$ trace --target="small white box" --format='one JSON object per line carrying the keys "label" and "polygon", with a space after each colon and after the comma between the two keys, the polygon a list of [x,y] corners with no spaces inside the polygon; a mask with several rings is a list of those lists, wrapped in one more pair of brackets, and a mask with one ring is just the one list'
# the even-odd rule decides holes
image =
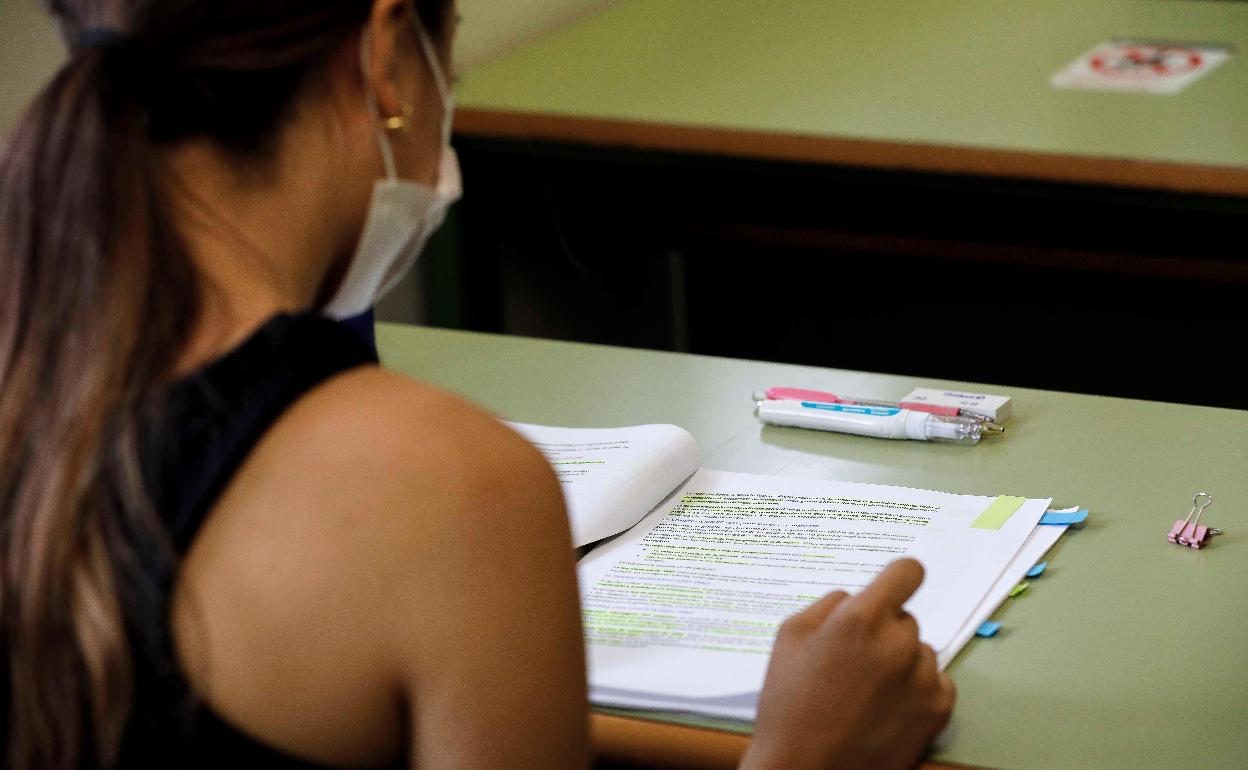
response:
{"label": "small white box", "polygon": [[989,395],[958,391],[927,388],[917,388],[900,401],[902,406],[913,403],[944,407],[950,407],[986,416],[997,423],[1002,423],[1008,419],[1011,413],[1011,398],[1007,396]]}

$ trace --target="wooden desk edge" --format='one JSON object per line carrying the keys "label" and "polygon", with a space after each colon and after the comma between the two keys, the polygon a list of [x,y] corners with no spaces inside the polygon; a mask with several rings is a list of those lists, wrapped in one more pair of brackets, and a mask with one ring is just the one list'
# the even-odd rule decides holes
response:
{"label": "wooden desk edge", "polygon": [[750,737],[746,735],[624,717],[594,713],[591,717],[591,731],[593,750],[596,758],[626,765],[646,766],[661,763],[665,766],[711,770],[718,768],[735,768],[749,745]]}
{"label": "wooden desk edge", "polygon": [[1248,168],[938,145],[812,136],[707,127],[653,124],[644,122],[575,117],[463,107],[457,110],[454,130],[463,136],[563,142],[575,144],[729,156],[734,157],[923,172],[1008,178],[1248,198]]}
{"label": "wooden desk edge", "polygon": [[[626,766],[686,768],[700,770],[724,770],[737,767],[751,740],[747,735],[595,713],[590,716],[594,758]],[[919,770],[962,770],[963,766],[922,763]]]}

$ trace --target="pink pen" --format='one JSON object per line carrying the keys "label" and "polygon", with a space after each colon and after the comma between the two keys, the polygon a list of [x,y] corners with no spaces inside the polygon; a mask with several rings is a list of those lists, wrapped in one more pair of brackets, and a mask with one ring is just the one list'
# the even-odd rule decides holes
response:
{"label": "pink pen", "polygon": [[813,401],[823,403],[855,403],[855,402],[842,399],[832,393],[814,390],[779,387],[770,387],[764,393],[755,393],[755,401],[768,400],[798,400]]}

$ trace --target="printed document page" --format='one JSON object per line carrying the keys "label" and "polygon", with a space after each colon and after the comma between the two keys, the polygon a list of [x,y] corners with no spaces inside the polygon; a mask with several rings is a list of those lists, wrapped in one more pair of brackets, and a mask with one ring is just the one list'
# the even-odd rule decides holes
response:
{"label": "printed document page", "polygon": [[517,423],[507,423],[535,445],[551,463],[562,485],[571,523],[574,547],[580,547],[618,533],[634,525],[696,471],[700,461],[700,450],[694,438],[685,430],[673,425],[660,424],[603,429],[564,428]]}
{"label": "printed document page", "polygon": [[751,720],[778,624],[831,590],[859,591],[896,557],[913,556],[927,568],[924,584],[905,607],[917,619],[922,639],[940,653],[949,649],[1045,512],[1049,500],[1027,500],[995,530],[972,527],[997,498],[944,493],[888,486],[701,470],[662,506],[630,531],[590,552],[579,565],[592,700],[599,704],[642,708],[665,708]]}
{"label": "printed document page", "polygon": [[1017,554],[988,592],[971,617],[955,636],[953,643],[938,653],[938,664],[943,669],[948,666],[985,621],[1004,603],[1013,589],[1024,580],[1028,571],[1040,561],[1069,527],[1044,525],[1035,527]]}

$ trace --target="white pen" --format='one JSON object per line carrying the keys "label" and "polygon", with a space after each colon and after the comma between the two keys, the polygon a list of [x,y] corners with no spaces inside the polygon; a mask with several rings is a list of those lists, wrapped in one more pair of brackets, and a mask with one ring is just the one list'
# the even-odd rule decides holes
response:
{"label": "white pen", "polygon": [[755,391],[754,401],[773,400],[801,400],[825,403],[837,403],[896,408],[925,412],[946,416],[958,416],[980,421],[985,423],[985,433],[1003,432],[1003,428],[996,424],[990,417],[955,407],[918,403],[902,403],[837,395],[829,392],[783,387],[771,387],[764,391]]}
{"label": "white pen", "polygon": [[985,435],[1000,435],[1001,431],[986,431],[982,422],[962,417],[944,416],[892,407],[880,407],[795,400],[764,400],[757,403],[755,413],[761,421],[772,425],[796,427],[891,439],[905,439],[966,444],[977,444]]}

